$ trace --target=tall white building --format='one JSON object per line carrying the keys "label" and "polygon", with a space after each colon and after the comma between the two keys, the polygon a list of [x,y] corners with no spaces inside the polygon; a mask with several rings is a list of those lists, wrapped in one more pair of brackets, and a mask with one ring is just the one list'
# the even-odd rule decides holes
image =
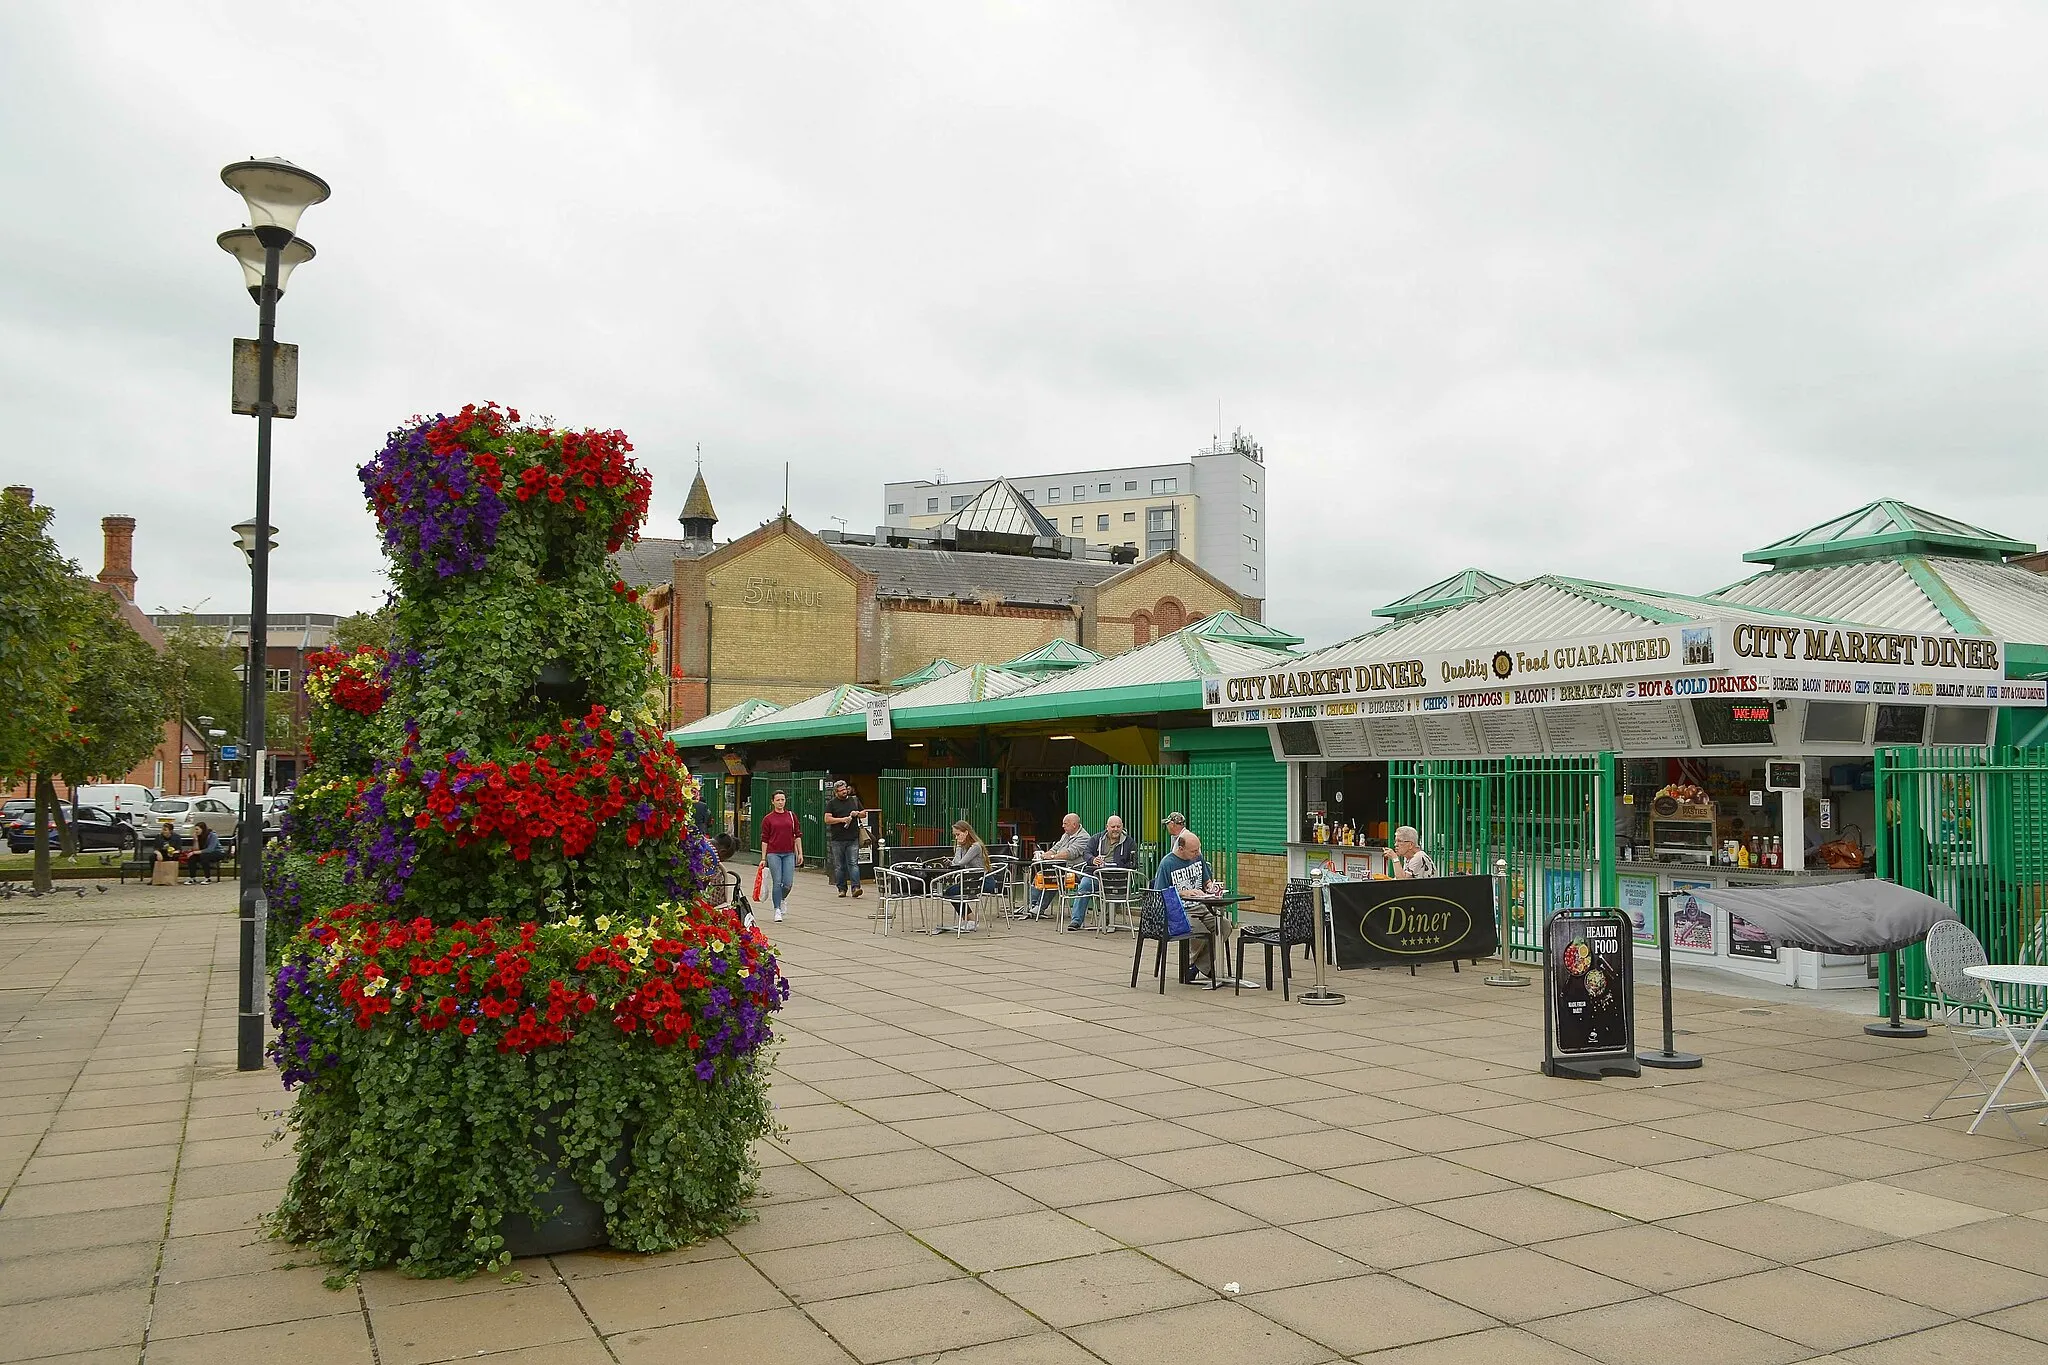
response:
{"label": "tall white building", "polygon": [[[1247,598],[1265,598],[1267,474],[1260,445],[1240,430],[1228,440],[1218,440],[1186,461],[1006,476],[1067,537],[1085,540],[1090,551],[1106,557],[1117,547],[1129,547],[1140,558],[1174,549]],[[922,480],[885,483],[885,527],[931,528],[970,503],[994,478],[939,481]]]}

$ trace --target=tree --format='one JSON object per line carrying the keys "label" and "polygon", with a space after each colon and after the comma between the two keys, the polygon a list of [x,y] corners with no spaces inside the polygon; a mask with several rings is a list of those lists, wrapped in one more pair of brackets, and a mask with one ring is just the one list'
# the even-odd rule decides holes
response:
{"label": "tree", "polygon": [[202,627],[189,614],[166,628],[166,684],[173,716],[182,722],[207,714],[233,733],[242,714],[242,685],[234,676],[233,667],[240,655],[228,647],[219,627]]}
{"label": "tree", "polygon": [[[121,619],[113,600],[82,578],[48,536],[49,509],[35,508],[16,496],[0,495],[0,685],[12,706],[0,709],[0,779],[32,779],[37,803],[33,835],[35,886],[49,890],[48,834],[55,807],[53,777],[62,777],[74,788],[88,779],[123,774],[156,747],[166,712],[163,666],[151,648]],[[75,851],[75,835],[64,828],[65,851]]]}
{"label": "tree", "polygon": [[67,625],[78,585],[77,566],[63,557],[47,532],[52,510],[33,506],[18,495],[0,493],[0,698],[0,781],[11,785],[34,773],[37,754],[61,726],[70,686],[72,663]]}
{"label": "tree", "polygon": [[359,612],[342,619],[336,624],[333,648],[349,654],[366,646],[387,652],[391,649],[393,620],[391,607],[388,603],[372,613]]}

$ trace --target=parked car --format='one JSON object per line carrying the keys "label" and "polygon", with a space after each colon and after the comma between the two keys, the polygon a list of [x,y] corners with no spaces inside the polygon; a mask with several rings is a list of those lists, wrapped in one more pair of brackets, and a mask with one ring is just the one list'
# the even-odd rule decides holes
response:
{"label": "parked car", "polygon": [[222,791],[212,791],[203,796],[166,796],[153,803],[147,818],[154,832],[164,822],[171,823],[173,835],[180,847],[189,846],[195,824],[203,822],[230,847],[234,842],[239,822],[239,800]]}
{"label": "parked car", "polygon": [[[136,830],[126,822],[118,820],[109,812],[98,807],[80,806],[66,810],[77,840],[76,846],[80,852],[133,849],[138,842]],[[9,821],[5,830],[8,848],[13,853],[31,852],[34,846],[34,814],[32,810]],[[54,818],[48,836],[48,846],[53,849],[61,848],[63,838]]]}
{"label": "parked car", "polygon": [[123,783],[82,785],[73,794],[73,801],[81,807],[102,809],[134,825],[146,820],[153,802],[162,794],[139,784]]}
{"label": "parked car", "polygon": [[291,804],[291,796],[289,792],[275,796],[264,798],[262,827],[267,837],[281,832],[283,819]]}

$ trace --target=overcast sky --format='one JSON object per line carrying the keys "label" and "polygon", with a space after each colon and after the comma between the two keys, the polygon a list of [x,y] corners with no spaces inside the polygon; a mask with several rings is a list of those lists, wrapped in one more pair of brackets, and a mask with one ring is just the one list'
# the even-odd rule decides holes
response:
{"label": "overcast sky", "polygon": [[565,423],[625,428],[657,480],[651,534],[673,534],[698,442],[725,536],[775,513],[787,460],[801,522],[873,527],[886,478],[987,476],[1181,458],[1238,424],[1264,442],[1270,471],[1269,619],[1323,642],[1369,628],[1371,608],[1468,564],[1518,579],[1554,571],[1701,592],[1742,576],[1741,552],[1879,496],[1895,496],[2029,540],[2048,540],[2043,286],[2048,257],[2048,17],[2040,6],[1888,4],[964,4],[68,4],[0,6],[0,481],[34,485],[67,551],[97,571],[101,515],[135,514],[142,605],[246,611],[247,578],[227,528],[253,508],[254,422],[228,414],[229,339],[255,335],[254,309],[214,235],[243,221],[217,170],[246,154],[281,154],[327,177],[335,193],[301,224],[321,255],[292,279],[279,333],[302,346],[301,418],[278,426],[274,610],[352,612],[381,598],[380,557],[353,471],[405,417],[491,397]]}

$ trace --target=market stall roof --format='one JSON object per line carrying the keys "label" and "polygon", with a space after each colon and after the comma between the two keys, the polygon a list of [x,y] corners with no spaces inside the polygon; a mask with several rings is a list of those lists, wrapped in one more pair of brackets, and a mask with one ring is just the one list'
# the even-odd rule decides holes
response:
{"label": "market stall roof", "polygon": [[890,701],[892,712],[903,708],[931,706],[980,701],[1006,696],[1034,685],[1037,678],[991,665],[977,664],[965,669],[958,669],[892,695]]}
{"label": "market stall roof", "polygon": [[2048,648],[2048,576],[2008,563],[1974,559],[1905,557],[1767,571],[1719,590],[1712,598],[1744,609],[1761,607],[1831,617],[1849,617],[1895,629],[1994,635],[2021,649],[2016,662]]}
{"label": "market stall roof", "polygon": [[[1042,655],[1039,674],[1017,665],[981,666],[931,681],[889,698],[893,731],[931,730],[1201,710],[1204,674],[1265,669],[1296,657],[1291,647],[1276,643],[1248,643],[1241,637],[1253,635],[1274,641],[1299,638],[1231,613],[1218,613],[1125,654],[1077,664],[1067,652],[1093,653],[1062,641],[1028,654],[1021,663]],[[881,694],[847,685],[747,723],[715,728],[701,721],[673,734],[687,748],[776,742],[861,733],[865,702]]]}
{"label": "market stall roof", "polygon": [[891,681],[887,686],[897,689],[908,688],[960,672],[962,667],[941,656],[920,669]]}
{"label": "market stall roof", "polygon": [[760,699],[752,698],[697,720],[671,733],[682,736],[695,731],[721,730],[732,726],[743,725],[754,719],[778,712],[782,709],[774,703]]}
{"label": "market stall roof", "polygon": [[747,722],[754,725],[852,717],[858,721],[869,702],[879,699],[883,694],[858,685],[844,684],[782,709],[771,716]]}
{"label": "market stall roof", "polygon": [[1057,639],[999,666],[1009,671],[1031,674],[1040,674],[1064,672],[1101,662],[1104,656],[1079,644],[1062,639]]}
{"label": "market stall roof", "polygon": [[1458,605],[1513,587],[1511,581],[1476,568],[1468,568],[1374,610],[1373,616],[1402,619]]}
{"label": "market stall roof", "polygon": [[1906,555],[1933,555],[1998,562],[2008,555],[2032,553],[2034,546],[1967,523],[1891,499],[1884,498],[1743,555],[1744,561],[1768,564],[1780,569],[1802,565]]}

